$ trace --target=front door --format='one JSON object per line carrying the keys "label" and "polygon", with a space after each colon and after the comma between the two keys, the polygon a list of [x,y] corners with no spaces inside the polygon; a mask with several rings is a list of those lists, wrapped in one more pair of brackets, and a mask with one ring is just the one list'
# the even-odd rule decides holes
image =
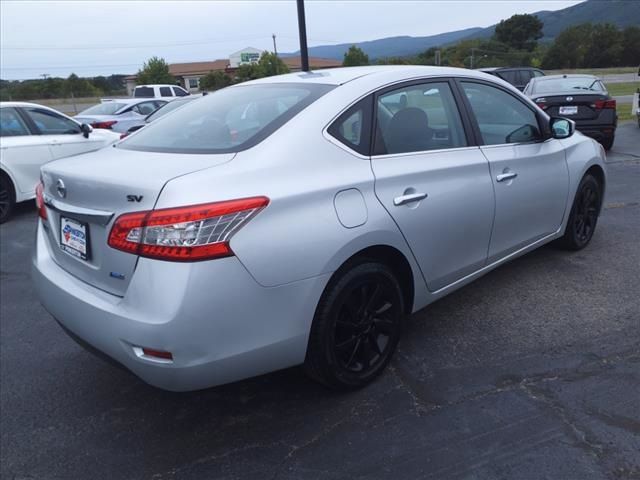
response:
{"label": "front door", "polygon": [[461,86],[469,104],[483,143],[481,150],[489,162],[496,201],[496,212],[488,262],[492,262],[557,231],[562,223],[568,195],[569,181],[568,169],[561,141],[554,139],[543,140],[538,118],[533,108],[515,95],[495,86],[471,81],[461,81]]}

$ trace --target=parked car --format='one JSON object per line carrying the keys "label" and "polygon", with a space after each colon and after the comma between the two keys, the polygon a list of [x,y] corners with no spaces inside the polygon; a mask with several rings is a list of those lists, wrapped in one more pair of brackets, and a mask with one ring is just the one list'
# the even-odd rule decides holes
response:
{"label": "parked car", "polygon": [[130,99],[113,99],[115,100],[104,101],[81,112],[75,117],[77,121],[88,124],[97,129],[106,129],[121,133],[127,132],[130,127],[141,123],[149,115],[168,102],[167,101],[156,99],[152,100]]}
{"label": "parked car", "polygon": [[312,377],[333,388],[350,389],[365,386],[384,370],[399,341],[404,317],[509,261],[555,239],[571,251],[585,248],[594,233],[606,185],[604,149],[590,138],[575,134],[572,120],[551,117],[513,87],[475,71],[441,67],[387,66],[323,70],[321,74],[297,73],[270,77],[225,88],[187,105],[105,150],[43,166],[33,276],[41,303],[72,337],[93,351],[114,359],[152,385],[175,391],[203,388],[301,364]]}
{"label": "parked car", "polygon": [[49,161],[99,149],[118,140],[118,135],[107,131],[95,131],[87,125],[83,125],[61,113],[50,108],[32,103],[16,102],[0,102],[0,223],[4,223],[11,215],[15,204],[35,198],[35,188],[40,179],[40,167]]}
{"label": "parked car", "polygon": [[190,95],[190,96],[174,100],[162,106],[152,113],[145,117],[143,121],[130,127],[125,134],[120,137],[123,138],[132,133],[142,128],[148,124],[190,102],[191,101],[202,97],[202,95]]}
{"label": "parked car", "polygon": [[543,71],[539,69],[530,67],[493,67],[489,68],[478,69],[484,73],[488,73],[502,79],[515,86],[518,90],[522,91],[529,81],[533,78],[541,77],[545,75]]}
{"label": "parked car", "polygon": [[190,93],[181,87],[175,85],[163,84],[155,84],[153,85],[139,85],[134,88],[132,97],[137,98],[155,98],[159,99],[172,100],[178,97],[190,96]]}
{"label": "parked car", "polygon": [[618,119],[616,109],[616,100],[611,97],[600,79],[592,75],[565,74],[535,78],[532,79],[523,92],[534,100],[538,106],[544,110],[551,116],[563,116],[571,119],[576,123],[576,127],[580,132],[597,140],[604,146],[605,150],[611,149],[615,139],[615,133]]}

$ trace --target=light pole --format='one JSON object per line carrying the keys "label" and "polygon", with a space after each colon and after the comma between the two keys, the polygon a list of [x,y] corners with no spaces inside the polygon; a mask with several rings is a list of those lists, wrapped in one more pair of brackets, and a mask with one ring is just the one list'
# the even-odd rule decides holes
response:
{"label": "light pole", "polygon": [[304,0],[297,0],[298,25],[299,29],[300,48],[301,60],[301,69],[306,72],[309,71],[309,66],[308,53],[306,33],[305,14],[304,9]]}

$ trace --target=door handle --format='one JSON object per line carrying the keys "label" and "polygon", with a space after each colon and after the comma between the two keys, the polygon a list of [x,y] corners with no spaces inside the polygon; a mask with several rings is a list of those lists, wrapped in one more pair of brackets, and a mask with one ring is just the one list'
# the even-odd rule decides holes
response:
{"label": "door handle", "polygon": [[393,202],[394,206],[399,206],[414,202],[419,201],[427,197],[429,195],[426,193],[411,193],[413,194],[408,194],[400,196],[394,198]]}
{"label": "door handle", "polygon": [[518,174],[514,172],[504,172],[506,173],[499,174],[496,178],[497,182],[501,182],[512,179],[517,178]]}

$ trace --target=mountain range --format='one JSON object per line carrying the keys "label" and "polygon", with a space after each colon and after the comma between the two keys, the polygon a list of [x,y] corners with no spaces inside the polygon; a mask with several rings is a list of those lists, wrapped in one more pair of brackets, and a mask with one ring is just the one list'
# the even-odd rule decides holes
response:
{"label": "mountain range", "polygon": [[[372,59],[395,56],[409,56],[418,54],[432,47],[450,44],[466,39],[490,37],[493,33],[496,25],[485,28],[470,28],[436,35],[415,37],[409,36],[402,36],[390,37],[368,41],[345,43],[334,45],[322,45],[309,47],[309,55],[318,57],[342,60],[345,53],[351,45],[355,45],[360,48]],[[611,23],[621,28],[634,25],[640,26],[640,0],[587,0],[576,5],[556,11],[542,11],[534,13],[544,24],[542,41],[550,41],[567,27],[586,22],[597,23]],[[281,54],[287,56],[299,55],[299,52]]]}

